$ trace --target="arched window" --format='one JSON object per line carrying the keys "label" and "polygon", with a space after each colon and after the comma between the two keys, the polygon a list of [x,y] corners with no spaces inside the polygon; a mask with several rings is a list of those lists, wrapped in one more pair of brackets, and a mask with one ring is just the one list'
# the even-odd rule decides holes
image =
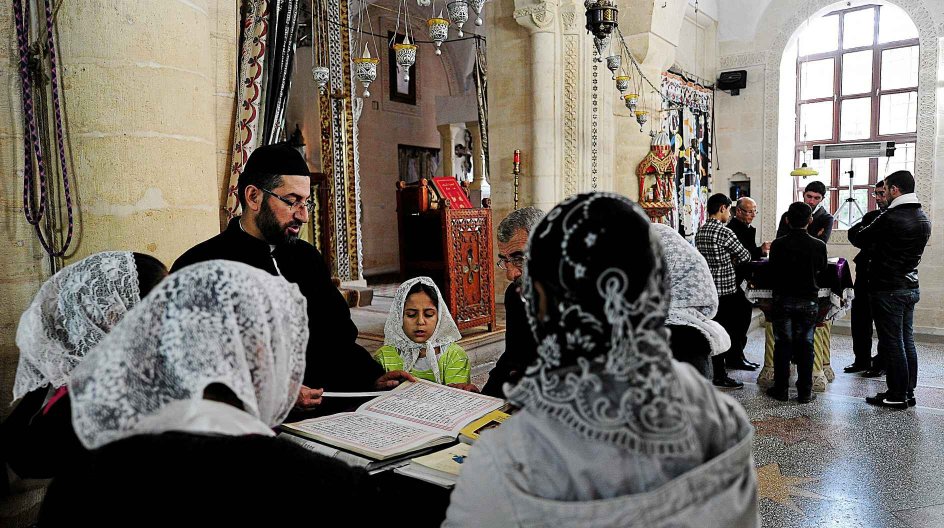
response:
{"label": "arched window", "polygon": [[[803,189],[810,181],[821,180],[828,189],[823,205],[836,216],[836,229],[846,229],[862,217],[853,205],[842,206],[851,194],[863,211],[876,208],[871,191],[877,180],[894,171],[904,169],[914,172],[919,57],[918,30],[905,11],[891,4],[860,6],[833,11],[810,21],[800,34],[797,49],[796,164],[805,162],[820,172],[818,177],[796,179],[795,194],[799,200]],[[894,158],[812,160],[812,145],[833,143],[852,143],[877,140],[894,140],[897,147]]]}

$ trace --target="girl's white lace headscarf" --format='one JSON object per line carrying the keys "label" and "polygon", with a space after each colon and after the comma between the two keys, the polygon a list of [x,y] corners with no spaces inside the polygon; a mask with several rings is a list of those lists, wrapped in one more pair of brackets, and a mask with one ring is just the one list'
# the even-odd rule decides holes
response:
{"label": "girl's white lace headscarf", "polygon": [[[689,455],[698,448],[698,441],[679,380],[673,368],[665,321],[670,303],[661,245],[651,229],[649,219],[639,206],[622,196],[605,193],[573,195],[556,206],[531,232],[522,284],[528,319],[538,345],[538,358],[528,369],[518,384],[506,393],[511,403],[555,419],[587,439],[610,443],[632,451],[659,456]],[[540,284],[545,302],[539,311],[536,284]]]}
{"label": "girl's white lace headscarf", "polygon": [[[447,347],[461,339],[461,335],[445,303],[442,295],[433,280],[428,277],[418,277],[409,280],[400,285],[396,293],[387,318],[384,329],[384,345],[394,346],[403,362],[405,371],[411,370],[419,357],[419,351],[425,347],[427,360],[431,368],[437,383],[442,383],[435,348],[440,347],[440,353],[445,353]],[[429,339],[424,344],[416,343],[409,338],[403,330],[403,321],[404,307],[409,290],[417,283],[421,283],[430,287],[436,292],[438,300],[438,323]]]}
{"label": "girl's white lace headscarf", "polygon": [[103,252],[88,257],[65,267],[44,283],[28,308],[21,316],[16,336],[16,343],[20,353],[13,392],[14,401],[34,390],[49,384],[55,388],[65,385],[74,369],[85,357],[140,299],[138,277],[133,252]]}
{"label": "girl's white lace headscarf", "polygon": [[304,373],[308,328],[305,299],[296,285],[244,264],[218,260],[191,265],[165,279],[111,331],[74,372],[69,384],[74,428],[80,440],[89,450],[132,435],[178,430],[172,420],[146,420],[172,404],[200,407],[205,387],[218,382],[229,388],[243,404],[245,412],[271,427],[279,424],[290,411],[298,395]]}
{"label": "girl's white lace headscarf", "polygon": [[653,224],[652,228],[661,241],[670,286],[671,298],[667,320],[667,324],[693,327],[703,334],[709,342],[712,356],[723,353],[731,347],[730,337],[723,327],[712,319],[717,312],[719,300],[717,290],[704,257],[672,227],[662,224]]}

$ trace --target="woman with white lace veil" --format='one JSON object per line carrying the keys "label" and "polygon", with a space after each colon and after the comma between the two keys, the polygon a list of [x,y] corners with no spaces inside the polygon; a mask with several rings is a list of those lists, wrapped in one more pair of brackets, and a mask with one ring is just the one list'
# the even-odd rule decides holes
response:
{"label": "woman with white lace veil", "polygon": [[553,209],[531,232],[522,288],[529,322],[538,344],[538,358],[518,384],[506,391],[510,401],[522,409],[496,429],[484,433],[472,448],[451,498],[445,526],[673,527],[758,527],[756,483],[751,452],[752,428],[740,404],[716,390],[690,366],[671,359],[665,322],[670,306],[661,245],[642,209],[626,198],[613,194],[594,193],[572,196]]}
{"label": "woman with white lace veil", "polygon": [[9,418],[4,422],[0,436],[9,464],[19,477],[48,478],[53,476],[63,463],[69,463],[83,452],[72,430],[69,398],[66,386],[72,372],[132,307],[167,275],[167,270],[160,261],[149,255],[124,251],[109,251],[95,254],[65,267],[46,281],[21,317],[16,336],[16,343],[20,353],[13,392],[14,401],[20,400]]}
{"label": "woman with white lace veil", "polygon": [[713,320],[718,308],[718,297],[715,285],[704,257],[671,226],[656,223],[651,226],[661,242],[671,297],[666,324],[671,333],[670,345],[674,359],[693,365],[707,379],[712,379],[710,357],[726,352],[731,346],[730,337],[722,326]]}
{"label": "woman with white lace veil", "polygon": [[404,370],[418,378],[441,384],[446,384],[473,390],[470,384],[470,366],[467,354],[456,342],[461,339],[461,335],[434,281],[428,277],[419,277],[408,280],[399,286],[393,300],[384,329],[384,344],[373,356],[387,371]]}
{"label": "woman with white lace veil", "polygon": [[69,382],[75,431],[84,446],[92,450],[87,463],[55,478],[43,503],[40,524],[58,525],[109,524],[146,515],[148,524],[246,524],[264,518],[286,520],[302,515],[273,505],[304,504],[306,509],[323,503],[326,508],[344,508],[353,493],[360,493],[366,475],[276,437],[273,431],[292,409],[303,380],[308,333],[306,302],[296,286],[279,277],[240,263],[216,260],[193,265],[169,277],[122,320],[73,373]]}

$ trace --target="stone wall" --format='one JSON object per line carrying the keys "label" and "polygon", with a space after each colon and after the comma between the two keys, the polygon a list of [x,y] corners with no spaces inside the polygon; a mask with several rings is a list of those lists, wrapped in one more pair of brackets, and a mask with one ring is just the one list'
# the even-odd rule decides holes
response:
{"label": "stone wall", "polygon": [[[170,3],[77,1],[61,3],[57,16],[61,88],[73,188],[76,200],[77,234],[65,265],[102,250],[121,249],[151,253],[169,265],[188,247],[217,233],[222,183],[227,174],[229,145],[233,127],[233,105],[238,32],[236,4],[219,0]],[[23,139],[20,92],[11,2],[0,2],[0,79],[8,95],[0,100],[0,225],[8,245],[0,257],[0,362],[0,414],[6,413],[17,353],[13,341],[19,317],[50,271],[50,265],[22,211]]]}

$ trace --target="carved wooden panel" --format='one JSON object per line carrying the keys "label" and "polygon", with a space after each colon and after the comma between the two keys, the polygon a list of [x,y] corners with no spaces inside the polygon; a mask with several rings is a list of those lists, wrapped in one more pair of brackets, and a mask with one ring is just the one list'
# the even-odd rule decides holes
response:
{"label": "carved wooden panel", "polygon": [[444,293],[450,310],[460,330],[476,326],[486,325],[493,330],[495,326],[495,304],[493,278],[493,254],[491,232],[491,211],[487,209],[454,209],[446,207],[444,211],[443,220],[443,245],[446,251],[445,268],[446,289]]}

